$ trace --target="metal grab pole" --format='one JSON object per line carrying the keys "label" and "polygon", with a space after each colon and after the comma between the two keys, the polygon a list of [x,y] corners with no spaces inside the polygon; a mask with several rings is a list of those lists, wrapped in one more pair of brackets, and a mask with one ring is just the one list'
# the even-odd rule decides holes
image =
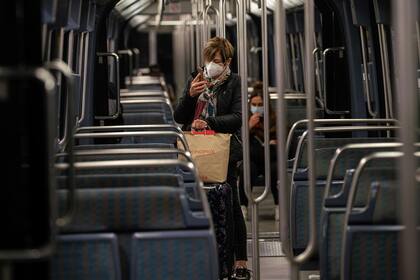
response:
{"label": "metal grab pole", "polygon": [[209,4],[205,6],[203,16],[203,34],[204,42],[206,43],[211,37],[211,20],[210,16],[208,21],[208,17],[209,15],[208,13],[211,8],[215,14],[216,18],[215,22],[216,24],[216,36],[220,36],[220,13],[218,9],[211,5],[213,4],[209,0]]}
{"label": "metal grab pole", "polygon": [[[417,42],[417,46],[418,60],[419,65],[420,63],[420,28],[419,19],[417,19],[416,24],[416,30]],[[419,5],[418,3],[417,5]]]}
{"label": "metal grab pole", "polygon": [[202,17],[203,21],[202,30],[202,41],[204,45],[208,40],[208,34],[207,17],[207,7],[206,2],[203,2],[203,10]]}
{"label": "metal grab pole", "polygon": [[370,86],[369,77],[369,71],[367,54],[367,46],[364,27],[360,26],[359,28],[361,40],[362,50],[363,65],[364,77],[364,83],[365,95],[367,103],[368,113],[374,118],[377,116],[378,112],[373,110],[372,105]]}
{"label": "metal grab pole", "polygon": [[395,65],[396,71],[395,83],[398,96],[398,118],[402,124],[399,136],[403,144],[402,151],[404,154],[399,162],[400,166],[399,171],[401,219],[402,223],[405,227],[400,245],[400,250],[402,259],[400,279],[417,279],[418,274],[417,263],[417,232],[416,228],[417,224],[417,210],[416,180],[415,176],[417,165],[417,161],[414,156],[415,148],[413,144],[416,142],[418,126],[417,119],[418,100],[417,93],[417,59],[415,37],[415,26],[418,8],[418,0],[399,0],[393,2],[392,14],[395,27],[396,45]]}
{"label": "metal grab pole", "polygon": [[220,30],[219,32],[219,36],[223,38],[226,38],[226,22],[225,24],[226,16],[226,0],[219,0],[219,14],[220,12],[219,19],[219,26]]}
{"label": "metal grab pole", "polygon": [[[269,121],[270,109],[269,110],[270,103],[270,99],[268,87],[269,80],[268,71],[268,61],[267,16],[267,7],[266,0],[261,0],[261,18],[262,48],[263,76],[263,85],[264,121],[264,150],[265,186],[263,194],[254,199],[252,193],[251,185],[247,184],[248,190],[248,196],[251,202],[251,207],[252,217],[251,221],[252,235],[252,258],[254,279],[259,280],[260,278],[259,245],[259,222],[258,209],[259,203],[267,197],[271,184],[270,152],[270,125]],[[247,128],[247,135],[249,138],[249,128]],[[248,115],[246,119],[246,124],[248,124]],[[247,105],[246,111],[248,111],[248,107]]]}
{"label": "metal grab pole", "polygon": [[247,48],[246,11],[246,7],[244,1],[236,0],[239,8],[238,21],[238,34],[237,38],[241,38],[239,48],[239,65],[241,81],[242,105],[242,131],[243,153],[243,170],[244,188],[246,196],[249,198],[252,193],[250,183],[250,174],[249,133],[249,125],[248,121],[249,117],[248,100],[248,86],[247,79],[248,75],[247,70]]}
{"label": "metal grab pole", "polygon": [[199,67],[202,63],[202,35],[202,31],[199,25],[201,24],[201,17],[202,17],[204,13],[201,9],[202,5],[201,5],[203,0],[196,0],[196,10],[197,12],[195,29],[196,37],[196,66]]}
{"label": "metal grab pole", "polygon": [[315,17],[314,0],[307,0],[305,3],[305,28],[306,66],[306,76],[305,91],[307,95],[307,103],[308,135],[308,168],[309,190],[308,188],[309,196],[309,200],[308,207],[309,205],[310,228],[310,236],[307,248],[303,254],[307,251],[307,258],[316,251],[316,242],[317,238],[316,223],[315,198],[315,186],[316,180],[314,143],[315,131],[315,124],[314,120],[315,116],[315,90],[314,67],[314,61],[312,57],[312,52],[315,48],[313,40],[310,39],[315,32]]}
{"label": "metal grab pole", "polygon": [[287,134],[285,121],[286,113],[285,99],[283,97],[285,89],[285,75],[286,69],[284,62],[285,56],[286,36],[286,32],[285,28],[286,24],[285,17],[285,13],[282,0],[277,0],[277,3],[274,16],[275,16],[275,50],[276,82],[278,98],[277,99],[276,126],[277,138],[278,180],[277,182],[279,190],[279,200],[280,220],[279,224],[280,232],[280,239],[283,243],[288,244],[284,241],[288,238],[288,230],[286,222],[289,218],[287,212],[283,210],[288,208],[289,202],[287,192],[288,192],[287,181],[287,163],[288,157],[286,151],[286,140]]}
{"label": "metal grab pole", "polygon": [[[278,181],[280,190],[279,194],[281,215],[280,220],[280,233],[282,241],[283,249],[287,258],[292,264],[291,279],[297,279],[299,278],[297,265],[306,262],[316,251],[317,244],[316,243],[317,233],[316,229],[315,194],[315,171],[314,146],[314,136],[315,124],[314,120],[315,96],[315,90],[314,63],[312,53],[314,49],[314,44],[313,40],[305,40],[306,60],[306,76],[305,91],[307,95],[308,127],[308,156],[309,178],[309,202],[310,234],[308,245],[304,252],[297,256],[294,256],[291,246],[289,235],[290,235],[289,220],[289,197],[290,199],[289,187],[287,183],[287,156],[285,144],[286,134],[286,129],[284,121],[286,111],[284,97],[283,99],[285,67],[284,63],[286,38],[285,33],[285,12],[282,4],[282,0],[278,0],[275,11],[276,33],[276,58],[277,84],[279,97],[277,105],[278,153],[278,173],[279,177]],[[308,0],[305,4],[305,38],[312,38],[314,31],[314,4],[313,0]]]}
{"label": "metal grab pole", "polygon": [[[243,0],[236,0],[238,7],[237,22],[238,26],[238,30],[239,58],[239,65],[241,80],[241,92],[242,96],[241,100],[242,104],[242,129],[243,155],[243,180],[245,193],[249,200],[252,198],[251,180],[250,173],[250,157],[249,134],[249,121],[248,94],[248,84],[247,80],[248,76],[247,67],[247,57],[248,53],[247,48],[246,6]],[[253,261],[254,279],[259,280],[259,264],[254,252],[255,250],[255,241],[253,247],[253,253],[252,257]],[[252,221],[257,213],[253,207],[252,216]],[[255,229],[253,226],[252,233],[255,237]],[[252,201],[252,205],[254,205],[253,200]]]}
{"label": "metal grab pole", "polygon": [[388,103],[388,107],[389,117],[394,119],[393,104],[392,88],[391,83],[391,73],[390,68],[389,55],[388,44],[386,38],[386,33],[385,28],[383,24],[381,24],[380,28],[380,32],[382,35],[382,40],[384,59],[384,70],[386,77],[385,79],[386,85],[385,85]]}
{"label": "metal grab pole", "polygon": [[57,218],[56,223],[57,226],[62,227],[70,223],[76,209],[75,176],[75,172],[74,165],[75,161],[74,152],[74,136],[76,120],[74,112],[75,87],[73,75],[72,71],[66,63],[60,60],[55,60],[46,64],[46,68],[60,72],[66,81],[67,88],[66,93],[66,97],[65,132],[63,139],[58,144],[68,151],[68,162],[69,166],[68,173],[68,179],[67,183],[69,194],[67,198],[66,209],[65,214],[62,216]]}

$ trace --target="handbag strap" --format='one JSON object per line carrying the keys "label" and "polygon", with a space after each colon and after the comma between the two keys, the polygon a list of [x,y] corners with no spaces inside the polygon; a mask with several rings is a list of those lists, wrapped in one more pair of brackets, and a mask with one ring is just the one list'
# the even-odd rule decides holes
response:
{"label": "handbag strap", "polygon": [[214,135],[217,133],[213,130],[206,130],[206,129],[201,131],[191,130],[191,134],[196,135]]}

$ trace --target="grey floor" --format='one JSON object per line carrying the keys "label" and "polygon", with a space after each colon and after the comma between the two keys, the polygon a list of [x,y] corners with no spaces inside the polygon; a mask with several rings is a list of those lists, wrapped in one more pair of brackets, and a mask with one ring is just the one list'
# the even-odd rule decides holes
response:
{"label": "grey floor", "polygon": [[[289,279],[289,267],[286,259],[281,251],[281,248],[279,240],[278,225],[274,218],[274,205],[271,193],[259,206],[259,212],[260,252],[260,280],[278,280]],[[250,220],[251,219],[246,220],[248,236],[248,251],[249,259],[248,266],[252,271],[252,255],[251,248],[252,244],[251,235],[251,224]],[[262,188],[253,188],[256,195],[261,194]],[[251,214],[251,209],[248,209],[248,217],[250,218]],[[269,244],[268,249],[265,245]]]}
{"label": "grey floor", "polygon": [[[289,271],[290,267],[287,260],[281,250],[281,244],[279,238],[279,222],[274,219],[274,203],[270,193],[264,201],[259,206],[259,227],[260,249],[260,280],[286,280],[290,279],[290,275]],[[248,236],[248,266],[252,271],[252,253],[251,224],[250,219],[246,220]],[[300,280],[313,279],[317,278],[309,278],[309,275],[318,274],[318,272],[302,272],[300,275]],[[258,187],[253,189],[256,195],[260,194],[264,190]],[[252,212],[248,208],[248,218],[250,218],[250,213]]]}

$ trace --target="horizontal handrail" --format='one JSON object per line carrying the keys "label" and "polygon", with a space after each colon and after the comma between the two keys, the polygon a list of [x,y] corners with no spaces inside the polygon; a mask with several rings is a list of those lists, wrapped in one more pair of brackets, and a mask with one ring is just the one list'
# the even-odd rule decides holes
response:
{"label": "horizontal handrail", "polygon": [[[216,186],[204,186],[198,175],[197,169],[194,164],[190,162],[186,162],[178,159],[146,159],[142,160],[117,160],[77,162],[75,164],[75,170],[86,170],[122,168],[150,167],[178,167],[184,168],[192,172],[194,176],[195,181],[199,183],[201,189],[214,189]],[[64,163],[56,163],[55,166],[57,170],[63,171],[68,168],[68,164]]]}
{"label": "horizontal handrail", "polygon": [[121,98],[133,98],[152,97],[159,97],[168,98],[168,94],[166,91],[160,90],[153,91],[147,90],[144,91],[137,91],[121,92],[120,94]]}
{"label": "horizontal handrail", "polygon": [[[117,149],[111,148],[113,149],[103,149],[83,150],[79,150],[74,152],[74,156],[75,156],[77,160],[77,156],[98,156],[121,155],[156,155],[169,154],[180,155],[184,157],[187,162],[194,163],[190,151],[186,151],[177,149],[167,149],[145,148],[115,148]],[[65,157],[69,155],[66,153],[60,153],[56,155],[56,158]],[[196,192],[197,198],[198,196]]]}
{"label": "horizontal handrail", "polygon": [[[376,124],[380,123],[389,124],[393,123],[398,124],[398,120],[394,119],[314,119],[314,123],[319,124],[327,125],[328,124],[332,125],[337,124],[335,125],[352,124],[362,123],[371,124]],[[307,121],[306,119],[295,122],[291,128],[287,137],[286,146],[286,154],[288,155],[290,151],[290,147],[293,136],[294,133],[297,128],[302,125],[307,124],[308,120]]]}
{"label": "horizontal handrail", "polygon": [[177,132],[182,133],[183,133],[181,129],[177,126],[172,124],[157,124],[155,125],[128,125],[106,126],[92,126],[80,127],[76,129],[76,133],[91,132],[96,132],[113,131],[117,130],[132,131],[146,131],[156,129],[163,130],[168,129],[172,129]]}
{"label": "horizontal handrail", "polygon": [[172,131],[137,131],[133,132],[129,131],[131,132],[107,132],[85,133],[79,133],[74,135],[75,140],[76,139],[80,139],[103,138],[111,138],[126,137],[147,136],[145,137],[152,136],[174,136],[178,138],[181,142],[183,145],[185,150],[189,150],[189,148],[185,137],[184,134]]}
{"label": "horizontal handrail", "polygon": [[[384,131],[397,130],[401,127],[395,126],[339,126],[335,127],[319,127],[315,128],[315,132],[331,133],[338,132],[342,132],[365,131]],[[302,135],[298,143],[296,151],[296,159],[298,158],[301,152],[303,144],[308,135],[307,131],[305,131]],[[298,161],[296,160],[295,159],[293,166],[293,172],[294,174],[297,170],[297,165]]]}
{"label": "horizontal handrail", "polygon": [[[161,154],[177,154],[181,155],[186,158],[188,162],[193,162],[192,156],[190,151],[186,151],[177,149],[167,149],[145,148],[118,148],[114,149],[112,148],[110,149],[105,149],[83,150],[79,150],[74,152],[74,156],[94,156],[117,155],[128,155],[139,154],[143,155],[148,154],[146,155]],[[60,153],[55,156],[58,157],[65,157],[69,155],[66,153]]]}

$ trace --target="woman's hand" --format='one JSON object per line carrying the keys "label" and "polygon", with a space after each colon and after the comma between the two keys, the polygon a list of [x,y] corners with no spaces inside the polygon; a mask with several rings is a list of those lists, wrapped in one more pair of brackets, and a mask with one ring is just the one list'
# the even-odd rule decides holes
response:
{"label": "woman's hand", "polygon": [[207,126],[207,122],[203,120],[197,119],[193,121],[192,125],[192,129],[197,130],[202,130],[206,128]]}
{"label": "woman's hand", "polygon": [[252,115],[249,120],[249,129],[251,129],[255,127],[260,121],[260,114],[258,113],[256,113]]}
{"label": "woman's hand", "polygon": [[202,72],[200,72],[193,80],[190,87],[189,94],[191,97],[195,97],[202,93],[206,87],[207,81],[203,80]]}

